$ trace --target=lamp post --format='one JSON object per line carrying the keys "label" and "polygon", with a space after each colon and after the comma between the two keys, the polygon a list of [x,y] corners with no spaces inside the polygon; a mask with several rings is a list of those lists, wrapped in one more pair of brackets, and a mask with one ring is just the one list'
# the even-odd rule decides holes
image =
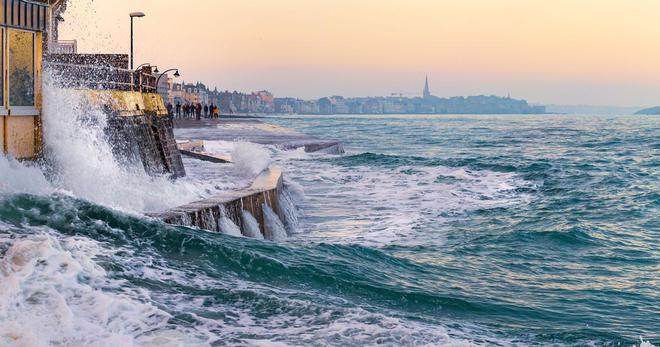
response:
{"label": "lamp post", "polygon": [[175,68],[164,71],[157,79],[156,82],[156,88],[158,88],[158,84],[160,79],[169,72],[172,71],[176,71],[173,76],[177,78],[181,76],[180,75],[178,69]]}
{"label": "lamp post", "polygon": [[[158,93],[158,88],[160,79],[169,72],[171,71],[175,71],[174,76],[176,78],[180,77],[180,75],[178,69],[174,68],[175,69],[170,69],[165,71],[157,78],[156,83],[156,93]],[[168,88],[169,90],[169,87]]]}
{"label": "lamp post", "polygon": [[134,71],[134,38],[133,40],[134,34],[134,18],[140,18],[145,16],[146,15],[142,12],[132,12],[128,15],[130,15],[131,21],[131,44],[130,51],[131,49],[130,56],[130,69]]}

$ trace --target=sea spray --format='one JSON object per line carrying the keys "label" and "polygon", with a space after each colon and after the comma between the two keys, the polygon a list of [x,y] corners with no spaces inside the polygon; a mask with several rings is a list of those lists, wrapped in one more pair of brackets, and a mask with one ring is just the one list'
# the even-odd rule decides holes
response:
{"label": "sea spray", "polygon": [[270,239],[274,241],[282,241],[287,239],[287,235],[286,230],[282,222],[279,217],[266,203],[262,204],[262,208],[264,216],[264,228],[266,232]]}
{"label": "sea spray", "polygon": [[20,162],[10,158],[0,155],[0,188],[0,194],[18,194],[23,193],[43,195],[51,193],[53,188],[40,169],[40,168],[28,162]]}
{"label": "sea spray", "polygon": [[240,229],[232,220],[229,216],[227,210],[224,206],[220,206],[220,211],[221,215],[218,224],[220,232],[224,234],[237,237],[241,237],[243,236]]}
{"label": "sea spray", "polygon": [[246,237],[258,239],[264,239],[264,236],[260,230],[259,224],[255,217],[248,211],[242,209],[241,214],[243,225],[243,232]]}
{"label": "sea spray", "polygon": [[235,144],[231,155],[235,170],[238,175],[243,175],[255,177],[268,168],[272,161],[270,154],[264,147],[256,144],[244,142],[239,142]]}
{"label": "sea spray", "polygon": [[159,211],[199,199],[205,189],[186,182],[173,182],[166,177],[150,177],[141,165],[127,162],[124,158],[114,158],[113,145],[109,143],[106,131],[108,115],[88,101],[82,92],[58,88],[53,78],[47,76],[44,88],[44,99],[43,122],[45,149],[50,179],[56,187],[70,192],[75,196],[107,206],[136,212]]}

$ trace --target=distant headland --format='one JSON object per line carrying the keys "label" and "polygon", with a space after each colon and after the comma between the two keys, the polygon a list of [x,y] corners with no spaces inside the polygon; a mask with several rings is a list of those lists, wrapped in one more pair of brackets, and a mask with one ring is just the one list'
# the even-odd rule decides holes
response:
{"label": "distant headland", "polygon": [[546,106],[532,106],[527,101],[513,99],[509,96],[505,97],[480,95],[476,96],[442,98],[431,95],[428,78],[427,77],[423,92],[421,97],[405,97],[401,95],[395,95],[388,97],[361,97],[347,98],[340,96],[323,97],[317,100],[304,100],[293,98],[275,98],[275,112],[279,113],[300,114],[324,114],[328,115],[335,114],[546,114]]}
{"label": "distant headland", "polygon": [[637,115],[660,115],[660,106],[656,106],[658,107],[654,107],[643,109],[635,113]]}

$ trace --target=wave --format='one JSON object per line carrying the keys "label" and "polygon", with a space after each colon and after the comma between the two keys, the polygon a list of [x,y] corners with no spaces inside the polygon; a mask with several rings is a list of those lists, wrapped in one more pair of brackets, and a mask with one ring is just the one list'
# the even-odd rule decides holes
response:
{"label": "wave", "polygon": [[[283,342],[296,345],[322,340],[334,345],[372,344],[375,338],[387,345],[512,344],[511,336],[493,334],[488,327],[492,324],[529,327],[524,333],[549,342],[561,335],[544,334],[544,325],[551,320],[567,339],[602,341],[603,331],[570,328],[576,323],[541,307],[529,307],[506,298],[494,298],[484,294],[484,287],[456,289],[468,273],[478,274],[466,263],[459,269],[451,264],[429,264],[403,255],[412,250],[380,249],[355,244],[297,243],[280,244],[166,225],[160,222],[126,214],[68,196],[55,194],[50,196],[17,195],[0,199],[0,258],[5,269],[11,268],[11,275],[42,279],[38,287],[14,286],[13,292],[0,290],[0,300],[28,308],[3,317],[5,322],[29,321],[38,312],[49,311],[42,319],[62,327],[42,336],[35,325],[2,324],[0,338],[52,343],[70,341],[90,344],[133,343],[139,345],[157,345],[163,341],[171,341],[210,344],[220,341],[251,344],[260,341]],[[32,292],[39,297],[52,286],[59,288],[46,300],[30,302]],[[94,307],[88,314],[63,317],[56,312],[76,312],[86,307]],[[75,341],[75,331],[88,331],[84,336]],[[15,266],[28,263],[30,270],[25,272]],[[606,341],[621,339],[613,334]]]}

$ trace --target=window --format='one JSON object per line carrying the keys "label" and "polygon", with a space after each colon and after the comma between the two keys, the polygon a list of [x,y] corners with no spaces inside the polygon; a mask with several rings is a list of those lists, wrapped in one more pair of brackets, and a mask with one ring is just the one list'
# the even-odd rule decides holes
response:
{"label": "window", "polygon": [[35,39],[34,34],[35,33],[11,29],[9,31],[9,73],[9,105],[20,107],[35,107],[35,48],[34,43]]}

